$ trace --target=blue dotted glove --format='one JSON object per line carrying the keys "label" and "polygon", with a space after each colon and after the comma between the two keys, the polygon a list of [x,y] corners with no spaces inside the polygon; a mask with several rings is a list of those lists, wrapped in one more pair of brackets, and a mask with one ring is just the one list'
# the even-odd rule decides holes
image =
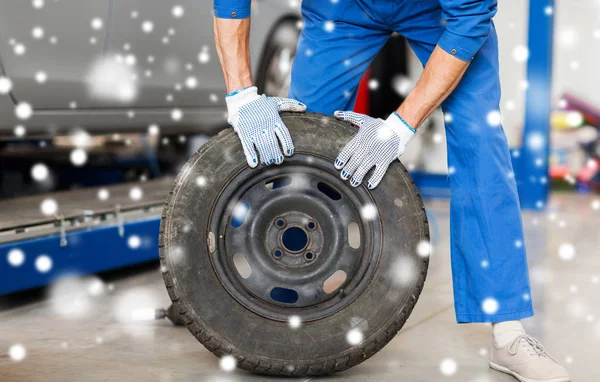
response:
{"label": "blue dotted glove", "polygon": [[373,189],[380,183],[390,164],[404,152],[407,144],[414,136],[416,131],[411,127],[395,112],[389,116],[388,120],[377,119],[350,111],[336,111],[335,115],[338,119],[350,122],[359,128],[358,132],[348,144],[341,151],[335,161],[335,168],[342,169],[341,174],[342,179],[346,180],[351,177],[350,184],[355,187],[359,186],[362,182],[364,177],[371,168],[376,167],[368,182],[368,188]]}
{"label": "blue dotted glove", "polygon": [[240,138],[248,165],[253,168],[257,166],[258,162],[257,150],[260,157],[260,161],[263,165],[280,164],[284,158],[278,143],[280,143],[284,154],[289,157],[294,151],[294,146],[288,130],[278,113],[283,111],[302,112],[306,111],[306,105],[294,99],[262,96],[257,95],[257,88],[253,86],[226,95],[226,101],[228,109],[228,121]]}

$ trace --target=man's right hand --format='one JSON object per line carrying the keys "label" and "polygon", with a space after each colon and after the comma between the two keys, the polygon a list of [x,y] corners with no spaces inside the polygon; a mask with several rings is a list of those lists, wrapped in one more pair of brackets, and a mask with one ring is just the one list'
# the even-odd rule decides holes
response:
{"label": "man's right hand", "polygon": [[306,111],[306,105],[293,99],[276,97],[258,96],[256,87],[252,86],[231,93],[226,96],[228,112],[228,121],[240,138],[248,165],[253,168],[257,166],[259,158],[257,152],[263,165],[276,164],[281,164],[284,158],[278,143],[280,143],[284,155],[291,156],[294,151],[294,146],[288,130],[278,113],[283,111],[302,112]]}

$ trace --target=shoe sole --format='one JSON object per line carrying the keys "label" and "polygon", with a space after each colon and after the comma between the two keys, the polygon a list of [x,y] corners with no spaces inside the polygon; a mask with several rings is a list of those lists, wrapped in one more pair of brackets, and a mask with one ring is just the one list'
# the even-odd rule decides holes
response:
{"label": "shoe sole", "polygon": [[568,377],[564,377],[547,380],[537,380],[526,378],[511,370],[507,368],[494,363],[492,361],[488,361],[491,368],[498,371],[511,375],[515,378],[522,382],[571,382],[571,379]]}

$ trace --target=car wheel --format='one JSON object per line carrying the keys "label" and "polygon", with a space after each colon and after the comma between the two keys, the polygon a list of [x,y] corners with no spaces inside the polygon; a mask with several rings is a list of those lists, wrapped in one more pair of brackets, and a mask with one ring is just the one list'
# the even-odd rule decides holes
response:
{"label": "car wheel", "polygon": [[200,148],[181,170],[166,201],[160,228],[160,256],[162,273],[170,296],[190,332],[209,350],[219,357],[232,356],[240,368],[257,373],[288,376],[329,374],[347,369],[364,361],[384,347],[402,327],[416,303],[424,283],[428,265],[429,230],[424,206],[410,175],[399,161],[392,164],[380,185],[374,191],[362,186],[354,188],[341,179],[333,164],[336,153],[356,134],[356,127],[334,118],[312,113],[282,113],[283,119],[294,138],[296,153],[279,165],[248,168],[237,136],[230,129],[222,132]]}

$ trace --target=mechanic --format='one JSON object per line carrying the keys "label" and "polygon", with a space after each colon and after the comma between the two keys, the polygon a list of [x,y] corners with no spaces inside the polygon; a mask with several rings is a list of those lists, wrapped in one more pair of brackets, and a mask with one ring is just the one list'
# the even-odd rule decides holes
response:
{"label": "mechanic", "polygon": [[[279,115],[281,111],[311,111],[334,115],[359,127],[358,133],[341,151],[334,164],[354,187],[359,186],[370,169],[376,167],[366,183],[371,190],[378,185],[390,164],[400,156],[418,128],[434,109],[441,105],[445,115],[451,191],[451,254],[456,318],[458,323],[492,323],[492,347],[489,363],[492,368],[512,375],[521,381],[571,381],[568,372],[551,357],[537,340],[526,334],[520,320],[533,315],[521,217],[516,185],[506,138],[499,120],[500,91],[497,35],[492,19],[497,10],[497,0],[303,0],[302,5],[303,26],[293,65],[289,98],[276,98],[258,95],[252,81],[249,48],[251,0],[214,0],[214,22],[215,40],[227,87],[228,120],[238,134],[249,166],[279,164],[294,151],[293,141]],[[394,31],[404,35],[425,68],[416,86],[401,105],[385,121],[349,111],[354,107],[360,81],[370,63]]]}

